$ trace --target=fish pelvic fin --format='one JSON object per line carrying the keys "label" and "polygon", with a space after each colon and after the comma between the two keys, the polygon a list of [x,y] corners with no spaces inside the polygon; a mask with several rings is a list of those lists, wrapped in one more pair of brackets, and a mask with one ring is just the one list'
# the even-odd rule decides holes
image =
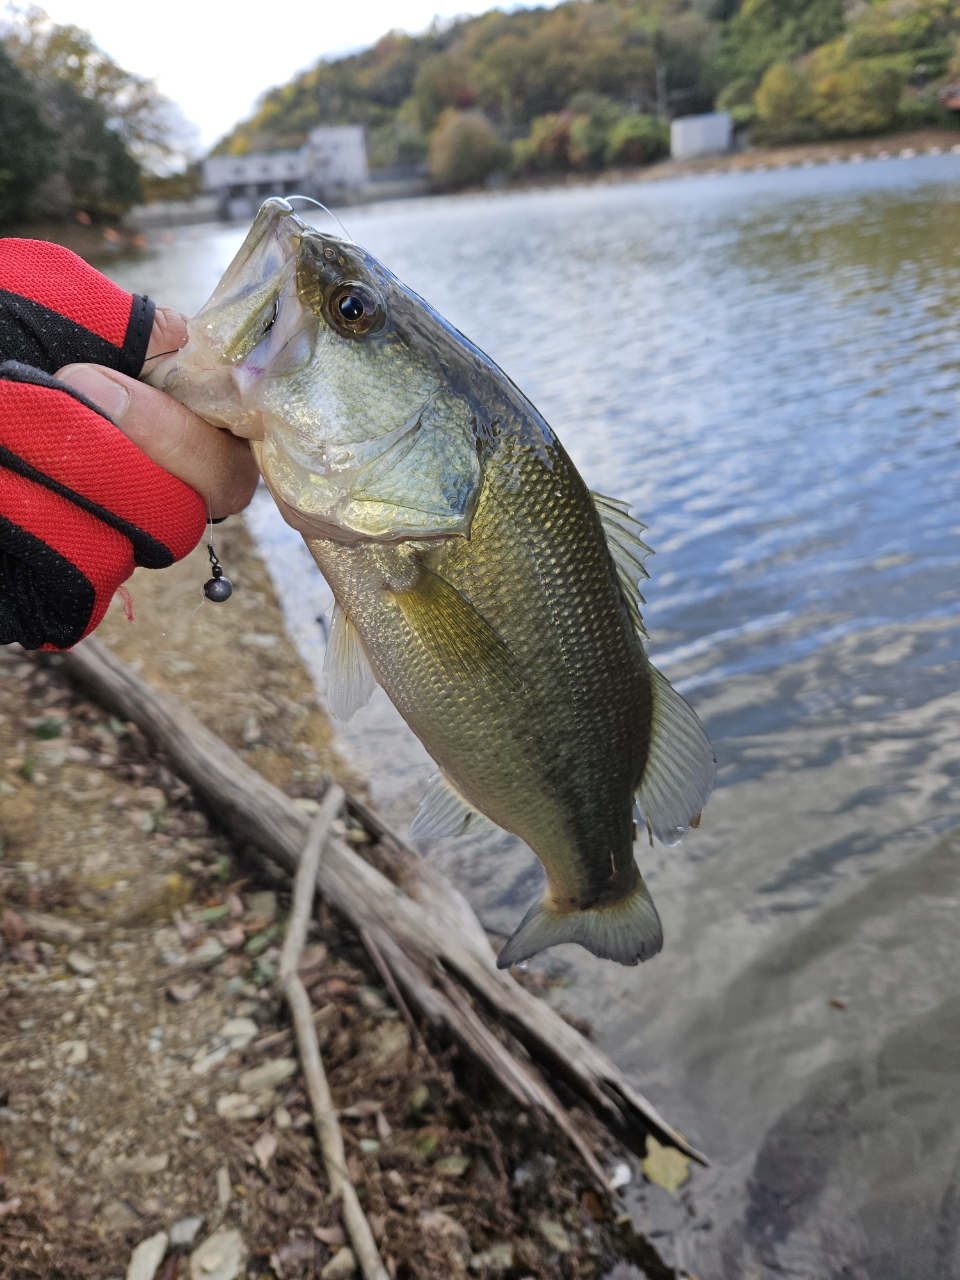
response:
{"label": "fish pelvic fin", "polygon": [[438,772],[431,779],[408,833],[413,838],[427,838],[454,837],[468,834],[472,835],[498,829],[494,823],[470,804],[459,791],[443,774]]}
{"label": "fish pelvic fin", "polygon": [[497,967],[504,970],[556,944],[571,942],[577,943],[600,958],[612,960],[629,967],[655,956],[662,947],[663,937],[660,919],[646,886],[637,871],[635,883],[624,897],[608,903],[598,903],[582,910],[562,913],[553,910],[546,898],[532,906],[498,956]]}
{"label": "fish pelvic fin", "polygon": [[324,660],[323,670],[327,680],[327,704],[332,714],[342,723],[347,723],[357,711],[369,701],[377,684],[358,631],[337,603],[334,609]]}
{"label": "fish pelvic fin", "polygon": [[695,712],[659,671],[651,665],[649,669],[652,683],[652,711],[648,757],[637,793],[637,802],[651,832],[666,846],[679,844],[689,828],[698,826],[703,808],[712,790],[716,771],[715,757],[707,736]]}
{"label": "fish pelvic fin", "polygon": [[405,619],[440,664],[453,669],[459,679],[469,684],[478,682],[512,692],[519,692],[525,685],[517,660],[491,625],[458,589],[421,561],[414,587],[392,592]]}
{"label": "fish pelvic fin", "polygon": [[613,560],[621,596],[636,631],[642,639],[647,636],[639,606],[645,602],[639,588],[639,580],[649,578],[644,562],[653,550],[639,538],[646,526],[631,515],[628,503],[591,491],[591,497],[600,519],[609,551]]}

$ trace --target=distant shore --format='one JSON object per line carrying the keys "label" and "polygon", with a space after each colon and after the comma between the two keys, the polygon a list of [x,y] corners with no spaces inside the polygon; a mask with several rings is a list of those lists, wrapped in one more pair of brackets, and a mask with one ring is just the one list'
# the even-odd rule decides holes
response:
{"label": "distant shore", "polygon": [[[911,158],[921,155],[960,153],[960,130],[932,128],[859,139],[846,139],[766,148],[756,147],[683,161],[667,159],[642,168],[616,168],[593,173],[550,174],[506,182],[497,192],[505,192],[661,181],[722,173],[740,173],[840,163],[856,163],[871,159]],[[27,237],[62,244],[96,266],[105,264],[122,255],[135,254],[172,235],[175,228],[151,229],[146,234],[134,228],[86,226],[71,222],[49,222],[6,228],[2,235]],[[491,189],[476,187],[457,193],[440,193],[448,198],[451,194],[474,195]]]}

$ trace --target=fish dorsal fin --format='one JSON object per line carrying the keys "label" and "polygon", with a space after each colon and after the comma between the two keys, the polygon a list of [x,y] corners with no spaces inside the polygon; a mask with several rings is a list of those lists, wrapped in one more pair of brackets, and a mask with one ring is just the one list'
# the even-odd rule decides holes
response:
{"label": "fish dorsal fin", "polygon": [[496,829],[495,824],[472,806],[441,772],[433,775],[409,830],[409,835],[414,838],[435,838],[477,834],[484,831]]}
{"label": "fish dorsal fin", "polygon": [[637,795],[639,805],[651,833],[667,846],[677,845],[691,826],[698,826],[700,814],[711,792],[715,776],[715,759],[710,743],[695,712],[655,667],[649,666],[652,684],[652,711],[648,757]]}
{"label": "fish dorsal fin", "polygon": [[327,680],[327,701],[330,712],[342,723],[347,723],[357,711],[369,701],[377,684],[358,632],[338,604],[334,608],[332,621],[325,654],[323,670]]}
{"label": "fish dorsal fin", "polygon": [[622,597],[635,628],[640,636],[645,638],[646,634],[639,606],[645,602],[639,590],[639,581],[650,577],[644,565],[645,558],[654,552],[638,536],[647,527],[630,515],[629,503],[591,492],[615,567]]}
{"label": "fish dorsal fin", "polygon": [[517,662],[495,630],[459,590],[421,561],[416,582],[411,588],[392,592],[405,619],[431,654],[455,677],[466,684],[480,683],[516,692],[523,688],[524,681]]}

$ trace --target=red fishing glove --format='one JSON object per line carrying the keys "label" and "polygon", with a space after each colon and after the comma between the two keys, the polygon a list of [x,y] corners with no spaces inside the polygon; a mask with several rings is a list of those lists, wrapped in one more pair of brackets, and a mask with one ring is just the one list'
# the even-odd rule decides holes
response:
{"label": "red fishing glove", "polygon": [[186,555],[201,538],[207,516],[204,501],[194,490],[158,467],[91,402],[50,375],[70,363],[97,363],[136,377],[142,369],[153,324],[155,305],[147,298],[125,292],[70,251],[46,242],[0,238],[0,643],[20,642],[25,648],[68,649],[99,624],[115,591],[139,565],[161,569]]}

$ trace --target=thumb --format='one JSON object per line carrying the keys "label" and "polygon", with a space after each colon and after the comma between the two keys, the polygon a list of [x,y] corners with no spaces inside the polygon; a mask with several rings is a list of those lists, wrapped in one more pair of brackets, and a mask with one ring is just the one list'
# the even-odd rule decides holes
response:
{"label": "thumb", "polygon": [[207,502],[214,519],[240,511],[249,503],[258,482],[258,470],[246,441],[209,424],[163,392],[116,371],[90,364],[72,364],[58,371],[56,378],[89,399],[156,464],[197,491]]}

